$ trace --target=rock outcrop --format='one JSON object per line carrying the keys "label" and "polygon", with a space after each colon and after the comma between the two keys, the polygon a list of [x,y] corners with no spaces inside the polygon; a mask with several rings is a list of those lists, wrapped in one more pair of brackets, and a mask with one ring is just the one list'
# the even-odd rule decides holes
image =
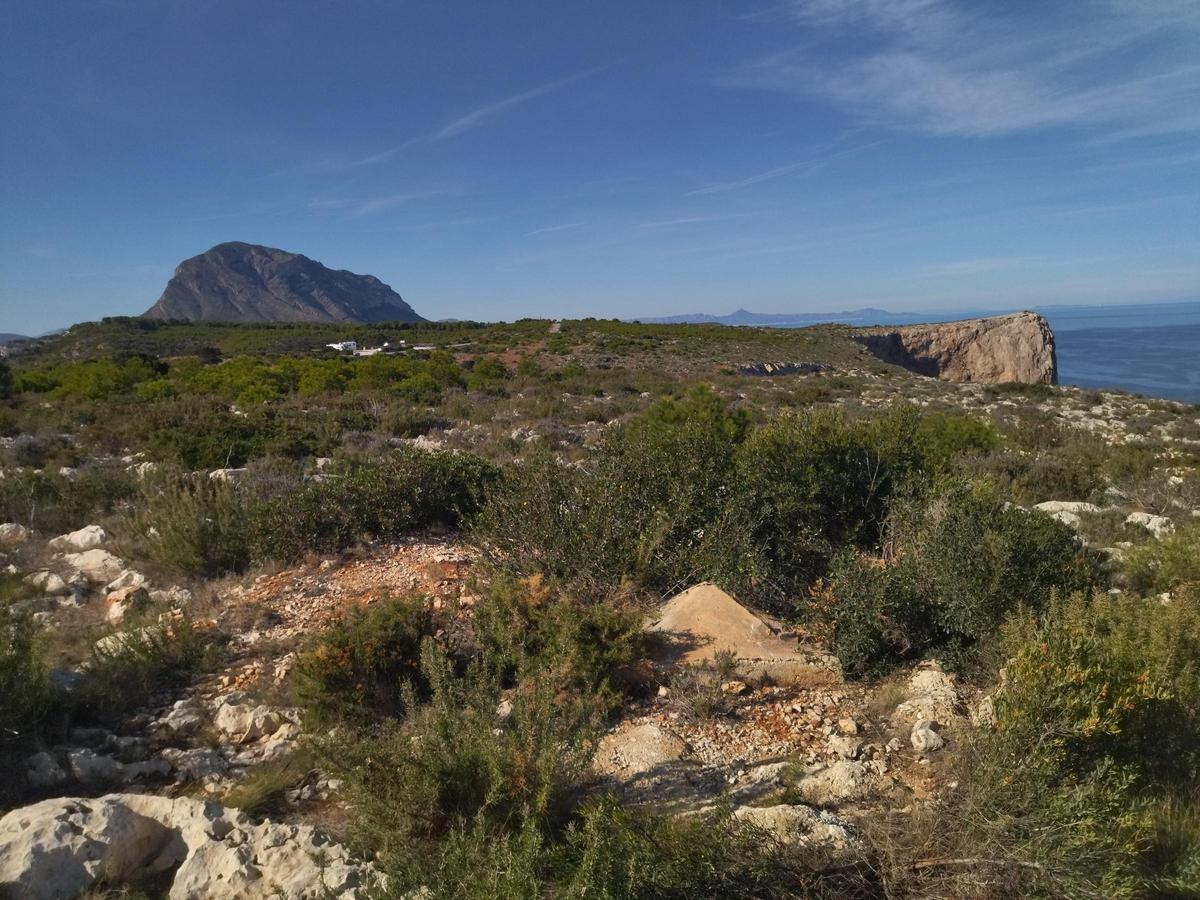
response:
{"label": "rock outcrop", "polygon": [[1011,315],[940,323],[861,329],[852,336],[882,361],[900,366],[918,374],[959,382],[1003,383],[1010,382],[1056,384],[1057,366],[1053,334],[1045,318],[1031,311]]}
{"label": "rock outcrop", "polygon": [[55,798],[12,811],[0,819],[0,895],[35,900],[68,900],[79,896],[99,882],[111,887],[127,884],[161,884],[169,900],[254,900],[280,897],[295,898],[354,897],[372,878],[368,868],[351,860],[344,849],[311,827],[253,822],[243,813],[201,800],[130,794],[112,794],[97,798]]}
{"label": "rock outcrop", "polygon": [[144,315],[149,318],[243,322],[300,321],[370,323],[389,321],[419,321],[423,320],[394,290],[373,276],[332,269],[302,255],[272,248],[238,242],[223,243],[181,263],[158,301]]}

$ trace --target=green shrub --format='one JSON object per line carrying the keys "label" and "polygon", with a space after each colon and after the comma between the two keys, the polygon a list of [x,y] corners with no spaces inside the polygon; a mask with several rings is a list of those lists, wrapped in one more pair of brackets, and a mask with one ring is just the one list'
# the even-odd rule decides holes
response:
{"label": "green shrub", "polygon": [[495,469],[483,459],[467,454],[408,451],[395,453],[385,460],[362,465],[254,505],[250,521],[250,546],[255,559],[293,560],[311,552],[326,553],[344,549],[363,537],[389,540],[434,526],[457,527],[477,512],[487,485],[496,477]]}
{"label": "green shrub", "polygon": [[[361,718],[372,715],[396,715],[403,711],[402,692],[405,686],[421,682],[420,657],[422,641],[434,634],[436,623],[422,596],[382,599],[365,607],[357,607],[311,639],[298,657],[292,671],[293,685],[299,701],[322,719]],[[420,684],[421,694],[428,687]]]}
{"label": "green shrub", "polygon": [[1024,896],[1119,897],[1195,896],[1200,886],[1194,825],[1200,715],[1200,610],[1193,601],[1165,606],[1136,599],[1078,595],[1051,603],[1041,618],[1023,612],[1005,627],[1006,676],[995,696],[995,726],[980,733],[970,747],[965,806],[955,812],[956,821],[968,823],[974,840],[1002,848],[1003,857],[1028,863],[1012,892]]}
{"label": "green shrub", "polygon": [[626,578],[657,591],[667,591],[701,577],[708,564],[700,556],[705,530],[718,515],[726,499],[735,450],[748,425],[745,415],[730,411],[707,389],[693,392],[680,401],[666,400],[625,426],[612,430],[590,460],[578,468],[562,465],[546,449],[536,450],[508,470],[487,501],[474,535],[487,556],[510,571],[548,575],[589,596],[600,597],[618,588]]}
{"label": "green shrub", "polygon": [[174,572],[209,577],[243,570],[250,562],[246,503],[235,484],[199,475],[181,477],[168,475],[150,480],[145,485],[140,507],[130,518],[131,529],[140,539],[148,558]]}
{"label": "green shrub", "polygon": [[1005,505],[987,486],[951,482],[920,501],[911,501],[897,508],[890,522],[890,537],[895,559],[873,563],[845,553],[829,575],[833,601],[818,611],[830,630],[832,646],[849,672],[881,671],[904,659],[935,649],[954,662],[967,663],[977,644],[991,635],[1010,611],[1022,605],[1039,610],[1053,591],[1067,592],[1088,588],[1099,580],[1098,561],[1081,546],[1071,529],[1041,514]]}
{"label": "green shrub", "polygon": [[949,467],[960,456],[985,454],[998,447],[1000,437],[993,424],[965,415],[954,415],[934,412],[922,415],[917,431],[917,438],[921,445],[926,463],[944,469]]}
{"label": "green shrub", "polygon": [[210,630],[197,628],[185,615],[141,626],[131,626],[94,646],[83,667],[84,679],[75,692],[75,707],[83,716],[108,723],[143,705],[158,691],[186,683],[198,673],[214,664],[220,653],[218,636]]}
{"label": "green shrub", "polygon": [[0,482],[0,519],[19,522],[47,534],[58,534],[79,528],[113,512],[138,493],[135,477],[121,467],[106,465],[91,465],[81,469],[69,479],[56,473],[34,472],[8,473]]}
{"label": "green shrub", "polygon": [[[28,617],[15,612],[5,604],[0,604],[0,762],[21,747],[27,747],[37,735],[40,727],[52,710],[54,699],[34,625]],[[0,788],[0,798],[6,793]]]}
{"label": "green shrub", "polygon": [[1132,586],[1137,590],[1163,592],[1189,586],[1200,586],[1200,523],[1182,527],[1161,539],[1147,542],[1131,550],[1126,560],[1126,568]]}
{"label": "green shrub", "polygon": [[838,548],[876,546],[892,499],[911,490],[919,481],[925,465],[917,435],[920,418],[902,408],[868,421],[850,422],[834,410],[783,416],[753,433],[738,451],[737,466],[722,522],[709,531],[707,542],[716,557],[721,546],[734,545],[736,552],[715,563],[720,579],[740,595],[782,612],[794,612],[808,585],[826,572]]}

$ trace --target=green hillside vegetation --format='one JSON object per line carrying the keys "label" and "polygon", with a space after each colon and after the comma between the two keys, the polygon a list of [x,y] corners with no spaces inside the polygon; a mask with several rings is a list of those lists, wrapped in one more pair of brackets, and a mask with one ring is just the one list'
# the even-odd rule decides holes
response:
{"label": "green hillside vegetation", "polygon": [[[837,326],[794,331],[586,322],[392,326],[231,326],[110,319],[37,343],[0,370],[0,517],[46,537],[98,521],[137,568],[196,587],[416,535],[456,533],[479,554],[469,626],[413,597],[390,597],[305,638],[287,689],[320,726],[306,752],[345,784],[347,841],[388,875],[387,897],[1200,897],[1200,529],[1185,510],[1200,506],[1200,453],[1190,431],[1197,409],[1042,386],[958,387],[908,375],[866,359]],[[627,806],[593,788],[587,768],[601,733],[646,685],[638,666],[655,649],[641,622],[664,598],[707,580],[835,653],[852,684],[872,686],[933,657],[993,699],[994,719],[970,729],[939,799],[860,828],[853,852],[835,859],[775,839],[721,809],[683,818]],[[62,739],[71,725],[128,720],[157,688],[188,684],[221,666],[223,638],[186,620],[98,657],[86,633],[37,626],[21,605],[34,593],[22,576],[39,563],[32,550],[12,552],[15,576],[0,576],[0,753],[13,760]],[[1088,513],[1075,528],[1028,507],[1046,500],[1097,501],[1119,495],[1126,505],[1175,518],[1175,532],[1158,540],[1120,513]],[[1075,426],[1063,410],[1090,410],[1104,401],[1148,437],[1133,443]],[[356,359],[320,349],[328,341],[432,343],[433,351]],[[735,374],[735,363],[803,360],[832,366],[813,375],[761,378]],[[79,687],[64,693],[49,670],[86,659]],[[208,475],[227,467],[246,467],[235,481]],[[14,784],[3,801],[14,806],[25,792]]]}

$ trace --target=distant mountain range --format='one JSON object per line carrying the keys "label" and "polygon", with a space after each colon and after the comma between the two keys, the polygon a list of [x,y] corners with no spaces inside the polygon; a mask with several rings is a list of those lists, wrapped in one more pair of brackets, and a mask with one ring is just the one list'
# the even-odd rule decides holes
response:
{"label": "distant mountain range", "polygon": [[0,344],[6,344],[14,341],[27,340],[27,336],[13,333],[0,333]]}
{"label": "distant mountain range", "polygon": [[240,242],[227,242],[180,263],[159,300],[143,315],[156,319],[205,320],[229,322],[323,322],[370,323],[389,321],[425,321],[390,287],[374,276],[331,269],[301,254]]}
{"label": "distant mountain range", "polygon": [[857,325],[909,323],[918,317],[911,313],[899,313],[873,308],[863,308],[849,311],[824,313],[755,313],[741,308],[730,314],[721,316],[698,313],[652,318],[640,318],[636,320],[644,323],[665,324],[706,323],[729,325],[780,327],[791,327],[831,322]]}

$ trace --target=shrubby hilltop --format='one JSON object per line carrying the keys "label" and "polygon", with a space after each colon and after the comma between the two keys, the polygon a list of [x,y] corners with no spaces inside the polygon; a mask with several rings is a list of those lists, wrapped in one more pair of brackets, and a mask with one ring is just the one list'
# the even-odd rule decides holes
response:
{"label": "shrubby hilltop", "polygon": [[301,254],[240,242],[225,242],[181,263],[158,301],[144,315],[153,319],[201,320],[235,322],[275,322],[316,321],[360,323],[391,321],[418,321],[422,319],[394,290],[373,276],[331,269]]}
{"label": "shrubby hilltop", "polygon": [[[226,324],[114,318],[18,345],[0,367],[0,767],[0,894],[55,900],[86,896],[489,900],[493,898],[947,900],[1008,897],[1127,899],[1200,895],[1200,408],[1158,399],[1051,385],[1052,340],[1033,316],[930,325],[886,339],[896,358],[863,345],[863,330],[837,325],[797,329],[579,321]],[[325,346],[354,340],[363,356]]]}

